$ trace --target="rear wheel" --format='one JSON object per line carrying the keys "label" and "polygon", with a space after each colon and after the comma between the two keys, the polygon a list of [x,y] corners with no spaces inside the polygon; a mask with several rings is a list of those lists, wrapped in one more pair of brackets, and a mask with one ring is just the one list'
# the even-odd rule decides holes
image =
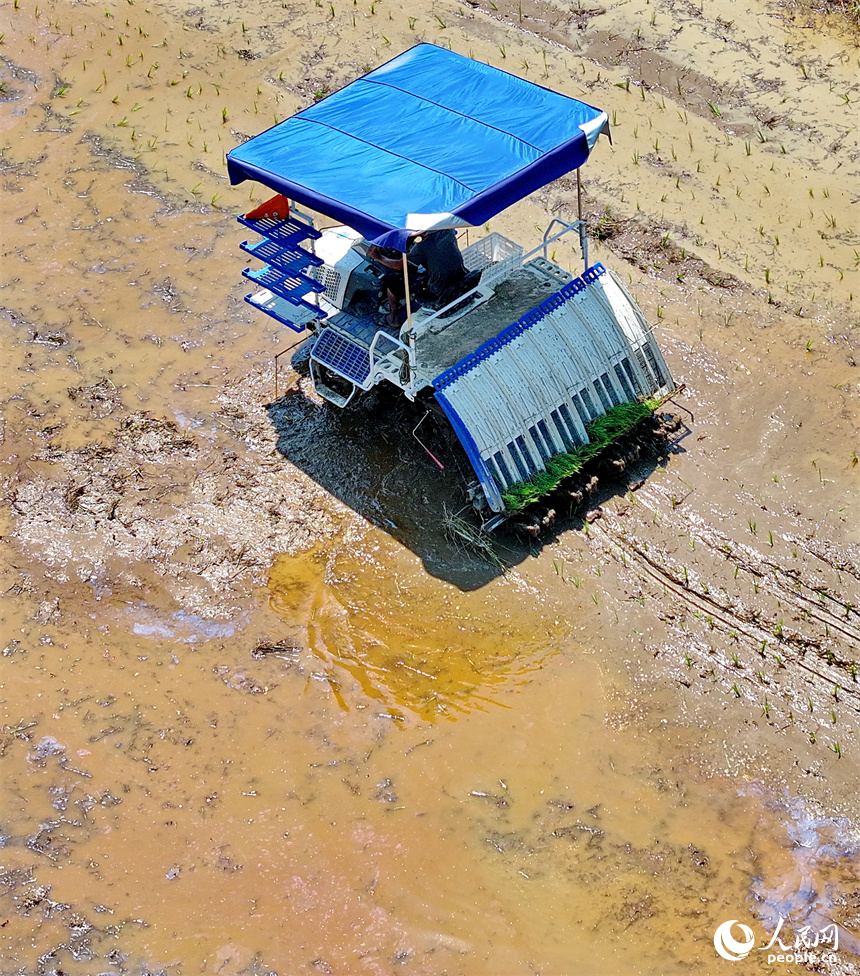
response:
{"label": "rear wheel", "polygon": [[301,376],[306,377],[310,375],[310,357],[312,353],[316,339],[316,336],[311,336],[298,346],[291,356],[291,367]]}

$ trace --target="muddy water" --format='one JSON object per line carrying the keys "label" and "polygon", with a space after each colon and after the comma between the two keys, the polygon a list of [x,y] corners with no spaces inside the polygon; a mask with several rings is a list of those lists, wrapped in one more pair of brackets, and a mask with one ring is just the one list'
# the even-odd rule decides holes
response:
{"label": "muddy water", "polygon": [[[0,66],[3,191],[4,499],[2,973],[70,972],[555,973],[785,972],[785,965],[720,961],[713,949],[714,928],[729,918],[751,924],[761,945],[785,914],[797,928],[839,918],[844,972],[857,957],[857,796],[858,499],[856,137],[844,115],[857,96],[855,46],[837,23],[794,8],[622,4],[610,10],[417,4],[375,5],[107,5],[21,4],[6,12]],[[445,543],[420,511],[404,529],[404,488],[423,493],[423,510],[454,478],[395,442],[361,461],[362,421],[330,417],[298,386],[271,412],[272,356],[291,341],[243,304],[235,214],[261,191],[225,185],[222,152],[418,39],[435,40],[608,108],[615,137],[587,191],[602,239],[592,255],[628,273],[689,392],[677,451],[637,494],[609,493],[602,518],[587,528],[559,512],[556,537],[501,544],[494,557]],[[573,203],[563,181],[493,226],[523,240]]]}
{"label": "muddy water", "polygon": [[[73,962],[116,949],[169,971],[239,971],[256,960],[277,971],[387,972],[406,964],[415,972],[570,972],[573,958],[599,973],[711,971],[705,949],[723,916],[748,914],[751,886],[789,900],[810,875],[821,885],[846,878],[851,833],[843,827],[827,858],[811,852],[802,872],[786,851],[792,819],[784,798],[762,786],[705,774],[696,759],[695,732],[682,726],[670,695],[643,696],[604,664],[599,637],[554,601],[500,587],[479,598],[441,589],[379,539],[373,545],[278,561],[268,589],[272,610],[255,608],[268,625],[269,640],[235,639],[224,626],[128,601],[75,597],[77,628],[7,616],[8,632],[23,635],[5,659],[6,708],[11,708],[5,759],[5,863],[14,913],[4,934],[17,961],[30,968],[49,949],[65,971],[90,971]],[[379,588],[393,564],[400,569],[397,596]]]}

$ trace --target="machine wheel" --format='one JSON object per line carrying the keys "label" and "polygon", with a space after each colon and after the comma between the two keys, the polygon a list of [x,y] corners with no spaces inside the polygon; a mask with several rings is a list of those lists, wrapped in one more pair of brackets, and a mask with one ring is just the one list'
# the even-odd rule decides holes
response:
{"label": "machine wheel", "polygon": [[306,377],[310,375],[310,357],[312,353],[316,339],[316,336],[311,336],[298,346],[292,355],[290,360],[292,368],[302,377]]}

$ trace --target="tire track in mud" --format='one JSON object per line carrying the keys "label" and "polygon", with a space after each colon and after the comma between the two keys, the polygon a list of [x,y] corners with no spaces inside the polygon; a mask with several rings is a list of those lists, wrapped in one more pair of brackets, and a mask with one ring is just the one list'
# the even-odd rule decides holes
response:
{"label": "tire track in mud", "polygon": [[[789,542],[818,566],[803,579],[799,571],[764,556],[748,546],[731,540],[698,514],[672,511],[670,530],[688,535],[700,545],[699,564],[704,559],[734,566],[692,573],[658,544],[639,542],[633,525],[622,521],[631,514],[630,509],[615,513],[604,510],[604,518],[589,527],[589,538],[645,591],[663,602],[656,615],[667,624],[666,650],[681,647],[689,674],[678,678],[687,687],[693,686],[692,674],[718,681],[717,671],[738,699],[743,697],[739,683],[752,691],[753,700],[764,694],[763,714],[767,717],[781,704],[789,725],[799,720],[813,726],[807,733],[813,743],[817,732],[828,737],[831,749],[841,755],[840,737],[848,733],[860,711],[860,688],[857,681],[857,650],[860,646],[860,613],[828,583],[827,573],[844,573],[858,579],[858,569],[841,557],[838,568],[831,557],[793,538]],[[755,609],[727,588],[727,581],[743,575],[752,579],[756,594],[767,597],[767,606]],[[658,512],[657,499],[636,495],[648,511]],[[821,603],[826,600],[845,608],[844,619]],[[692,654],[698,649],[708,655],[695,663]],[[789,628],[782,620],[790,614],[796,623]],[[816,597],[799,592],[805,587]]]}
{"label": "tire track in mud", "polygon": [[[755,622],[756,612],[748,610],[742,615],[735,609],[719,602],[711,596],[696,593],[687,582],[681,580],[671,568],[662,565],[641,547],[621,531],[616,533],[604,533],[610,552],[617,556],[616,549],[623,552],[626,565],[635,564],[642,573],[662,586],[695,611],[706,614],[708,619],[721,623],[727,632],[735,632],[748,638],[754,645],[769,644],[775,634]],[[792,633],[784,631],[778,639],[781,647],[796,649],[801,655],[810,648],[821,647],[821,641],[814,637],[803,636],[798,632]],[[826,674],[798,658],[794,663],[799,667],[822,680],[835,684],[834,676]],[[860,633],[841,628],[844,633],[860,642]],[[860,714],[860,701],[857,706],[853,706]]]}

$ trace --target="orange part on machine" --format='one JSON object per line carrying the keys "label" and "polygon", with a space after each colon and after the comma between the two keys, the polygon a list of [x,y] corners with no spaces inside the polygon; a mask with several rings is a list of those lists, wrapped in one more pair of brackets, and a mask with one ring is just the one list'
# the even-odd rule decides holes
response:
{"label": "orange part on machine", "polygon": [[246,219],[260,219],[268,217],[270,218],[287,219],[290,213],[289,201],[284,195],[278,194],[245,215]]}

